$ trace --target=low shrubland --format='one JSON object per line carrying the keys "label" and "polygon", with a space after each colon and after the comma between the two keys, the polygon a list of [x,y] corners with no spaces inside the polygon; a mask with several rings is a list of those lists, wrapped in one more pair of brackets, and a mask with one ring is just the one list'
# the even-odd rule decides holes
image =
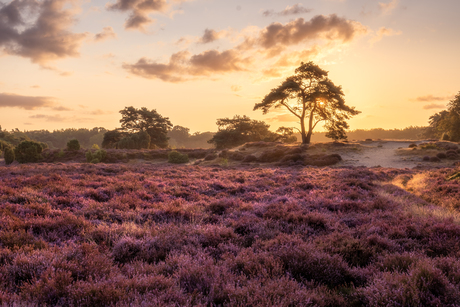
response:
{"label": "low shrubland", "polygon": [[[261,167],[257,166],[236,167],[180,165],[59,163],[53,165],[35,164],[0,167],[0,303],[6,306],[325,306],[455,306],[460,300],[460,219],[455,218],[458,212],[459,180],[452,169],[424,171],[374,168]],[[443,210],[444,215],[434,214]]]}

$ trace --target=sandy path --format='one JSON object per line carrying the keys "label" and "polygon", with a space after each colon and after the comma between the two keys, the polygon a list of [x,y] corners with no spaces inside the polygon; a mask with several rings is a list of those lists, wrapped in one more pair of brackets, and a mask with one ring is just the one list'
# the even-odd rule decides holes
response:
{"label": "sandy path", "polygon": [[392,168],[412,168],[420,164],[421,162],[419,158],[414,158],[398,156],[394,152],[399,148],[406,148],[413,143],[420,144],[422,141],[415,142],[411,141],[382,141],[380,142],[376,141],[374,142],[362,143],[363,150],[358,152],[346,152],[340,153],[343,159],[340,165],[349,166],[362,166],[371,167],[378,166]]}

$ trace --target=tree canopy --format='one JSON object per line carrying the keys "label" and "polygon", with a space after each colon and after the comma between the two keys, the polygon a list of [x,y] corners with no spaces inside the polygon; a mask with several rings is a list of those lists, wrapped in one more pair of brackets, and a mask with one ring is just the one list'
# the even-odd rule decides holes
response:
{"label": "tree canopy", "polygon": [[328,132],[327,137],[337,140],[342,139],[346,139],[346,134],[345,130],[349,127],[346,121],[355,115],[361,113],[353,107],[347,106],[344,99],[344,94],[340,86],[336,86],[328,77],[328,72],[311,62],[303,63],[295,70],[295,74],[287,78],[281,85],[274,89],[259,103],[255,103],[254,110],[262,110],[264,115],[274,108],[285,108],[300,120],[300,130],[302,138],[302,143],[309,144],[311,140],[311,136],[318,123],[323,122]]}
{"label": "tree canopy", "polygon": [[429,118],[429,127],[427,128],[426,135],[429,137],[433,137],[447,139],[453,141],[460,141],[460,92],[458,92],[456,96],[449,103],[446,110],[436,113]]}
{"label": "tree canopy", "polygon": [[138,109],[131,106],[119,111],[122,116],[120,120],[121,128],[105,133],[102,146],[105,148],[110,148],[112,147],[133,149],[158,147],[163,148],[168,147],[168,137],[167,135],[173,126],[168,117],[164,117],[158,113],[155,109],[149,110],[145,107]]}
{"label": "tree canopy", "polygon": [[268,128],[270,126],[262,121],[253,120],[246,116],[235,115],[233,118],[222,118],[217,120],[218,132],[207,142],[215,145],[217,149],[232,148],[243,144],[247,142],[262,141],[274,141],[278,138],[278,134],[271,132]]}

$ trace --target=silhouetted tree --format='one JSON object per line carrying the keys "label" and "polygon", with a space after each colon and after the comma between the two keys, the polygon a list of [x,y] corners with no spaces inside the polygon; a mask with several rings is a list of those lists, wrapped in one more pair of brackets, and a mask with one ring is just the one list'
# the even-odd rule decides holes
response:
{"label": "silhouetted tree", "polygon": [[[275,88],[265,97],[261,103],[255,103],[254,110],[261,109],[265,115],[272,108],[284,107],[300,120],[302,143],[309,144],[311,140],[311,136],[318,123],[323,122],[328,132],[327,136],[336,140],[346,138],[345,130],[349,128],[346,120],[360,113],[354,107],[350,107],[345,104],[343,91],[340,86],[336,86],[327,76],[328,72],[323,70],[312,62],[306,63],[302,63],[295,71],[295,75],[288,77],[279,87]],[[306,122],[309,124],[306,128]]]}
{"label": "silhouetted tree", "polygon": [[120,111],[122,118],[120,121],[122,127],[121,130],[130,133],[137,133],[143,131],[147,132],[150,136],[151,140],[150,141],[151,146],[157,146],[161,148],[164,148],[168,146],[168,140],[167,133],[173,126],[168,117],[163,117],[155,109],[149,110],[144,107],[137,109],[131,106]]}
{"label": "silhouetted tree", "polygon": [[124,134],[120,131],[116,129],[115,130],[111,130],[106,132],[104,135],[102,143],[102,147],[105,148],[118,148],[118,146],[117,145],[124,136]]}
{"label": "silhouetted tree", "polygon": [[276,132],[279,136],[278,135],[278,140],[283,142],[284,143],[293,143],[297,142],[297,138],[294,134],[294,128],[290,127],[279,127]]}
{"label": "silhouetted tree", "polygon": [[460,92],[448,103],[448,109],[440,112],[433,115],[429,118],[429,126],[426,131],[426,135],[430,137],[434,137],[439,138],[448,139],[452,141],[460,141]]}
{"label": "silhouetted tree", "polygon": [[168,132],[168,137],[172,140],[173,140],[176,146],[185,146],[185,144],[189,142],[188,141],[190,137],[190,129],[188,128],[176,125],[172,129],[172,130]]}
{"label": "silhouetted tree", "polygon": [[208,142],[215,145],[217,149],[230,148],[241,145],[247,142],[262,141],[274,141],[277,139],[278,135],[268,130],[269,126],[262,121],[252,120],[246,116],[235,115],[232,119],[228,118],[217,119],[218,131]]}

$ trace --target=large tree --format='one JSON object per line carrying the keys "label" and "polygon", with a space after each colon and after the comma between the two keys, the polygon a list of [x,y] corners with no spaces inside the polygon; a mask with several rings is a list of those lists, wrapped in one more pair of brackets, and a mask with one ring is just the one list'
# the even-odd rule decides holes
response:
{"label": "large tree", "polygon": [[262,141],[274,141],[277,139],[278,135],[268,130],[269,126],[262,121],[253,120],[246,116],[235,115],[232,119],[228,118],[217,119],[218,131],[208,143],[215,145],[217,149],[232,148],[243,144],[247,142]]}
{"label": "large tree", "polygon": [[149,110],[144,107],[137,109],[131,106],[120,111],[122,118],[120,121],[123,132],[134,133],[147,132],[150,137],[150,144],[162,148],[168,147],[168,138],[167,134],[173,126],[169,119],[169,118],[161,116],[155,109]]}
{"label": "large tree", "polygon": [[289,77],[279,86],[271,91],[261,102],[255,104],[254,110],[262,110],[265,115],[268,111],[274,108],[285,108],[296,117],[300,120],[300,130],[303,144],[309,144],[314,128],[322,121],[328,132],[326,136],[335,140],[346,139],[346,134],[345,130],[349,127],[346,121],[355,115],[361,113],[353,107],[347,106],[344,99],[344,94],[340,86],[336,86],[328,77],[328,72],[311,62],[303,63],[295,70],[295,74]]}

